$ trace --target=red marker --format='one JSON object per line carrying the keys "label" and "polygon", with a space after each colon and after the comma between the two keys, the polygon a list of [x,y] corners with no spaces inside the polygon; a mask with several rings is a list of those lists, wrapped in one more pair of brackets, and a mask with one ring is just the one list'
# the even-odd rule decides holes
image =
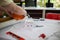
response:
{"label": "red marker", "polygon": [[19,40],[25,40],[25,39],[19,36],[18,36],[15,34],[11,32],[7,32],[6,34],[8,34],[12,36],[13,37],[17,38]]}

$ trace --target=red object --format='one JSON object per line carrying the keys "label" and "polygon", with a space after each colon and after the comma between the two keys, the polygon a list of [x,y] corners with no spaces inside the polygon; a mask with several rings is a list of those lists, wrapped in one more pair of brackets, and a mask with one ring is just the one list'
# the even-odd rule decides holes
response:
{"label": "red object", "polygon": [[40,37],[44,38],[43,39],[47,36],[44,34],[40,34],[39,38]]}
{"label": "red object", "polygon": [[19,36],[18,36],[15,34],[11,32],[7,32],[6,34],[8,34],[18,39],[19,40],[25,40],[25,39]]}
{"label": "red object", "polygon": [[54,13],[47,13],[46,16],[47,19],[51,19],[58,20],[58,14]]}
{"label": "red object", "polygon": [[58,20],[60,20],[60,14],[58,14]]}

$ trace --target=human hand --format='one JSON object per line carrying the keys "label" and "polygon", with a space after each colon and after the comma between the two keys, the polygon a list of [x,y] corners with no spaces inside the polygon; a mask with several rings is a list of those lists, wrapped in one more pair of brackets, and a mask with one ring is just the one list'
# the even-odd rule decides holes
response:
{"label": "human hand", "polygon": [[[4,7],[7,13],[10,17],[17,18],[17,20],[20,19],[15,16],[22,17],[27,15],[27,13],[24,9],[19,6],[18,7],[15,3],[11,3],[11,4],[4,6],[3,9]],[[22,15],[24,16],[21,16]]]}

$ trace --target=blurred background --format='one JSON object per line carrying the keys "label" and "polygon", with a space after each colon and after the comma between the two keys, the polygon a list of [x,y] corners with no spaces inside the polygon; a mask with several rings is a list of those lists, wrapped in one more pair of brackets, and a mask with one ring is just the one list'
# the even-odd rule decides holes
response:
{"label": "blurred background", "polygon": [[[47,4],[48,0],[30,0],[29,1],[29,2],[28,1],[29,0],[13,0],[15,3],[21,3],[21,2],[25,3],[25,1],[27,1],[28,3],[28,5],[30,1],[30,3],[32,3],[32,1],[36,2],[37,4],[35,5],[39,5],[41,7],[46,7],[46,2]],[[54,7],[60,7],[60,0],[50,0],[50,2],[54,4]],[[31,6],[32,4],[30,4]]]}
{"label": "blurred background", "polygon": [[[48,9],[48,10],[47,9],[45,13],[47,13],[47,12],[52,12],[52,13],[60,13],[60,10],[52,10],[53,8],[58,8],[59,9],[60,8],[60,0],[13,0],[17,5],[20,6],[24,8],[26,7],[26,9],[25,9],[29,15],[30,14],[30,16],[34,18],[42,17],[43,14],[43,10],[42,9],[44,9],[44,8],[50,8],[51,7],[51,10]],[[13,19],[7,15],[5,11],[0,10],[1,14],[0,14],[0,22],[4,22],[5,21]],[[36,8],[31,8],[31,7],[36,7]],[[38,8],[39,10],[34,10]],[[41,7],[42,9],[40,9]],[[30,7],[30,8],[27,8]],[[32,9],[32,10],[29,10]],[[42,7],[43,7],[43,8]],[[27,10],[28,9],[28,10]]]}

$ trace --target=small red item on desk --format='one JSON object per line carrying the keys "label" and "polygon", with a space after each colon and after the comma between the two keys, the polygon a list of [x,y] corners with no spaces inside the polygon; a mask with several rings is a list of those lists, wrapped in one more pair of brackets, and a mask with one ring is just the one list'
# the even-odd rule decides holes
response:
{"label": "small red item on desk", "polygon": [[40,34],[39,38],[40,37],[44,38],[43,39],[47,36],[44,34]]}
{"label": "small red item on desk", "polygon": [[25,39],[19,36],[18,36],[15,34],[11,32],[7,32],[6,34],[8,34],[18,39],[19,40],[25,40]]}

